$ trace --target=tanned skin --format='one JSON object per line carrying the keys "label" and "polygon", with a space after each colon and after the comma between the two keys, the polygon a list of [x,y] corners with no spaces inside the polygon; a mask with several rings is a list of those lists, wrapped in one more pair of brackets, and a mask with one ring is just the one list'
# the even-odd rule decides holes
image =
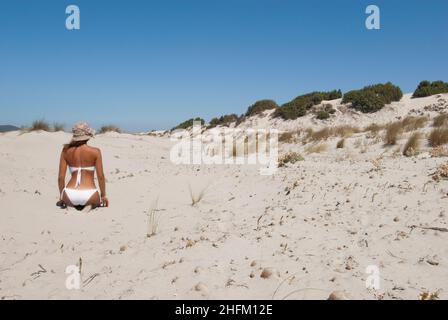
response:
{"label": "tanned skin", "polygon": [[[101,197],[96,191],[85,205],[94,208],[100,206],[101,202],[105,207],[109,206],[109,202],[106,193],[105,174],[104,176],[102,157],[100,149],[89,146],[86,141],[67,145],[65,145],[61,153],[60,159],[58,180],[59,192],[61,194],[65,187],[70,188],[75,188],[76,184],[77,172],[73,173],[67,185],[65,185],[65,179],[67,167],[95,167],[96,172],[84,170],[81,171],[81,184],[77,189],[96,189],[94,178],[95,172],[97,175]],[[64,191],[58,205],[64,204],[73,208],[73,206]]]}

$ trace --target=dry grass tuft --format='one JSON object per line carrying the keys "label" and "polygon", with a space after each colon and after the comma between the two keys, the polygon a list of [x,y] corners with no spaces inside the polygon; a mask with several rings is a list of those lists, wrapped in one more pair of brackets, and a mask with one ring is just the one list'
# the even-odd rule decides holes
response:
{"label": "dry grass tuft", "polygon": [[288,163],[294,164],[295,163],[299,161],[304,161],[304,159],[301,155],[296,152],[289,152],[279,158],[279,162],[278,165],[279,167],[283,167]]}
{"label": "dry grass tuft", "polygon": [[311,131],[309,135],[307,140],[312,142],[324,140],[328,139],[332,134],[331,130],[327,127],[317,131]]}
{"label": "dry grass tuft", "polygon": [[375,123],[372,123],[363,130],[366,132],[370,132],[370,136],[372,137],[376,137],[379,133],[379,132],[385,128],[384,126],[381,126]]}
{"label": "dry grass tuft", "polygon": [[394,122],[387,125],[385,135],[383,139],[385,145],[388,146],[396,145],[397,141],[399,137],[403,131],[403,126],[402,122]]}
{"label": "dry grass tuft", "polygon": [[411,156],[415,156],[418,152],[420,147],[420,143],[421,135],[419,132],[414,132],[409,138],[403,150],[403,155],[410,157]]}
{"label": "dry grass tuft", "polygon": [[156,199],[149,210],[148,217],[148,221],[147,236],[148,238],[153,236],[157,234],[157,232],[159,224],[159,218],[161,218],[157,215],[158,199]]}
{"label": "dry grass tuft", "polygon": [[412,116],[408,116],[401,121],[403,129],[403,131],[408,132],[417,130],[424,127],[429,120],[429,118],[425,116],[417,116],[419,117]]}
{"label": "dry grass tuft", "polygon": [[326,151],[328,148],[329,147],[325,144],[316,144],[311,146],[310,146],[305,149],[305,151],[309,154],[316,153],[320,153]]}
{"label": "dry grass tuft", "polygon": [[194,193],[192,189],[190,183],[189,186],[189,190],[191,201],[191,205],[194,206],[200,202],[203,198],[205,194],[207,187],[204,188],[200,190],[200,192],[196,194],[197,193]]}
{"label": "dry grass tuft", "polygon": [[327,127],[321,129],[317,131],[313,131],[312,129],[307,129],[307,134],[305,138],[305,142],[316,142],[326,140],[331,137],[340,137],[344,138],[352,136],[354,133],[358,133],[360,132],[359,128],[351,126],[345,125],[343,126],[339,126],[331,128]]}
{"label": "dry grass tuft", "polygon": [[340,149],[344,148],[345,144],[345,138],[342,139],[337,142],[336,148],[338,149]]}
{"label": "dry grass tuft", "polygon": [[437,147],[445,144],[448,143],[448,128],[436,128],[431,131],[431,132],[428,139],[429,141],[429,145],[432,147]]}
{"label": "dry grass tuft", "polygon": [[433,126],[436,127],[440,127],[446,125],[448,125],[448,113],[443,113],[437,116],[433,119]]}
{"label": "dry grass tuft", "polygon": [[99,134],[103,134],[109,132],[113,132],[120,133],[122,132],[120,128],[114,125],[105,125],[107,126],[102,126],[99,131]]}
{"label": "dry grass tuft", "polygon": [[279,135],[278,141],[280,142],[287,143],[291,143],[295,142],[297,137],[299,133],[298,131],[286,131],[288,132],[283,132],[283,133]]}
{"label": "dry grass tuft", "polygon": [[338,126],[333,128],[332,131],[333,135],[336,136],[345,138],[348,137],[352,136],[353,134],[361,132],[362,131],[358,128],[353,126],[343,125],[345,126]]}
{"label": "dry grass tuft", "polygon": [[28,131],[41,131],[39,130],[46,131],[51,131],[50,126],[45,120],[42,119],[40,120],[33,121],[33,122],[30,128],[28,128]]}

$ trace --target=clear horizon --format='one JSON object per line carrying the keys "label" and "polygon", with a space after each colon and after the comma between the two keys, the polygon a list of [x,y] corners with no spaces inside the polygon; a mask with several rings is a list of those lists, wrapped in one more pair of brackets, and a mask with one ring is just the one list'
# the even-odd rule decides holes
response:
{"label": "clear horizon", "polygon": [[[200,117],[206,119],[231,113],[241,114],[258,99],[272,99],[281,104],[307,92],[340,89],[344,92],[371,84],[390,81],[400,86],[404,93],[412,93],[421,80],[447,80],[448,70],[448,33],[440,30],[448,30],[448,2],[441,0],[426,1],[414,0],[404,3],[385,1],[316,1],[311,4],[303,1],[214,1],[115,1],[53,1],[37,2],[8,0],[0,2],[0,95],[1,123],[22,126],[39,119],[63,123],[69,128],[77,120],[86,120],[96,127],[113,124],[131,132],[168,129],[189,118]],[[68,31],[65,27],[65,8],[72,3],[80,7],[81,14],[81,30]],[[365,29],[365,7],[375,3],[381,10],[381,30]]]}

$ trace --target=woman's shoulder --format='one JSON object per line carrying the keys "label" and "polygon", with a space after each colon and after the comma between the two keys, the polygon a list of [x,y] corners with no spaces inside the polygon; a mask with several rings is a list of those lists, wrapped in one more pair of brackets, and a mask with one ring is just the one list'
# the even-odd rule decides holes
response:
{"label": "woman's shoulder", "polygon": [[100,148],[95,147],[91,146],[87,146],[89,145],[85,146],[87,147],[89,151],[93,153],[100,154],[101,152]]}

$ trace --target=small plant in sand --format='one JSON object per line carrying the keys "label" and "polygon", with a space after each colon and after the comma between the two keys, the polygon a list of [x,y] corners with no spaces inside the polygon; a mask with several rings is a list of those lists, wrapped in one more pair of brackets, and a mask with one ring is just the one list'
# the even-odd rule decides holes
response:
{"label": "small plant in sand", "polygon": [[396,145],[397,142],[403,130],[403,127],[401,122],[394,122],[389,124],[386,128],[386,132],[383,140],[385,145],[388,146]]}
{"label": "small plant in sand", "polygon": [[159,220],[160,216],[157,214],[158,200],[159,199],[156,199],[151,206],[148,212],[148,219],[147,232],[147,236],[148,238],[153,236],[157,234],[157,232],[159,224]]}
{"label": "small plant in sand", "polygon": [[432,174],[433,180],[438,181],[439,181],[442,179],[448,179],[448,163],[447,163],[440,165],[434,173]]}
{"label": "small plant in sand", "polygon": [[419,300],[438,300],[439,298],[439,292],[433,292],[435,293],[427,292],[422,292],[419,296]]}
{"label": "small plant in sand", "polygon": [[279,167],[283,167],[287,164],[289,163],[293,164],[299,161],[303,161],[304,159],[299,153],[295,152],[289,152],[279,158],[279,162],[278,165]]}
{"label": "small plant in sand", "polygon": [[344,138],[342,139],[337,142],[336,147],[337,149],[341,149],[345,147],[345,140]]}
{"label": "small plant in sand", "polygon": [[448,148],[443,146],[437,146],[439,147],[435,147],[430,151],[430,155],[433,157],[447,157],[448,155]]}
{"label": "small plant in sand", "polygon": [[433,126],[436,127],[440,127],[446,125],[448,125],[448,113],[443,113],[437,116],[433,119]]}
{"label": "small plant in sand", "polygon": [[193,192],[191,185],[189,183],[188,188],[189,186],[189,190],[191,201],[191,205],[194,206],[200,202],[203,198],[205,194],[207,187],[203,188],[197,193]]}
{"label": "small plant in sand", "polygon": [[383,165],[382,161],[383,159],[383,155],[380,155],[380,156],[372,160],[371,161],[371,162],[373,166],[373,171],[377,171],[377,172],[382,170],[383,169]]}
{"label": "small plant in sand", "polygon": [[403,150],[403,155],[408,156],[414,156],[418,153],[420,145],[421,134],[418,132],[414,132],[409,138]]}
{"label": "small plant in sand", "polygon": [[431,147],[435,147],[443,145],[448,143],[448,128],[436,128],[431,131],[431,132],[428,139],[429,140],[429,144]]}
{"label": "small plant in sand", "polygon": [[51,131],[50,126],[45,120],[42,119],[40,120],[33,121],[33,122],[31,126],[28,130],[31,131]]}
{"label": "small plant in sand", "polygon": [[105,125],[100,128],[99,133],[102,134],[109,132],[113,132],[120,133],[122,132],[120,128],[114,125]]}
{"label": "small plant in sand", "polygon": [[329,147],[325,144],[316,144],[311,146],[310,146],[305,149],[305,150],[308,154],[317,153],[321,153],[327,150],[328,148]]}

